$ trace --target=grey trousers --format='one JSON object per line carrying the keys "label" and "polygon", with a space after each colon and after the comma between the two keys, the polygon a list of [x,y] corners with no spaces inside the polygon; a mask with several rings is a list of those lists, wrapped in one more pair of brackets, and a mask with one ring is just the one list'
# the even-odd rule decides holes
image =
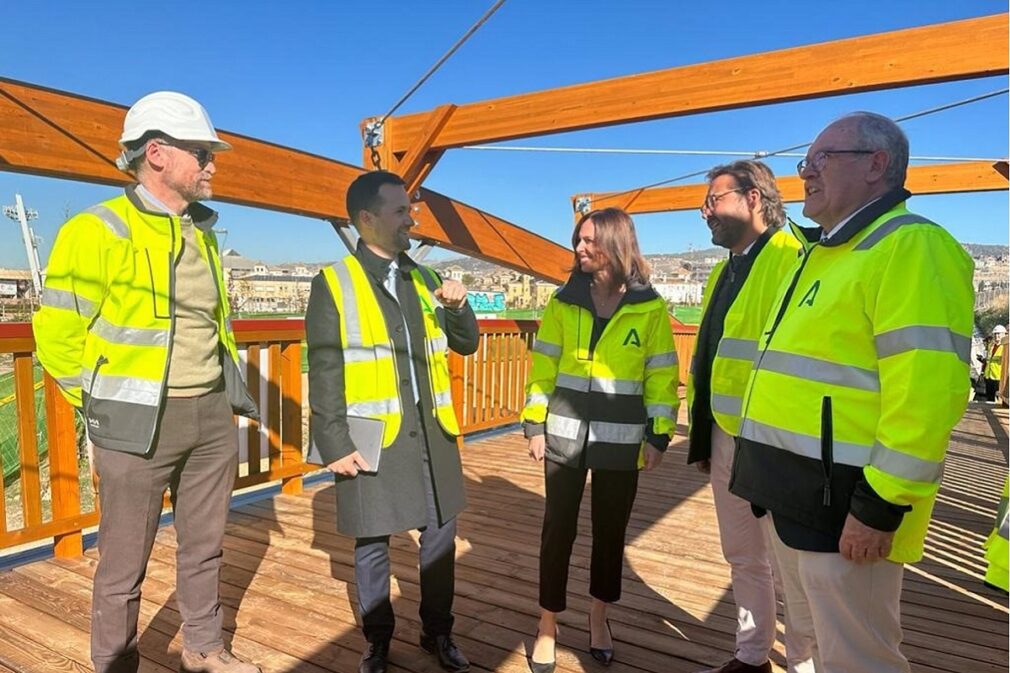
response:
{"label": "grey trousers", "polygon": [[143,456],[95,448],[101,512],[98,542],[99,561],[94,581],[91,633],[91,656],[97,673],[133,673],[138,670],[137,634],[141,589],[158,527],[164,493],[170,488],[177,542],[177,602],[182,618],[184,647],[190,651],[207,652],[222,648],[222,618],[218,589],[223,536],[237,466],[238,448],[231,407],[222,391],[193,398],[170,398],[166,401],[155,445],[151,453]]}
{"label": "grey trousers", "polygon": [[[454,621],[453,614],[456,518],[439,527],[434,493],[426,451],[423,464],[428,525],[421,530],[419,557],[420,602],[419,611],[424,632],[430,636],[447,635],[451,633]],[[357,538],[355,546],[355,571],[359,608],[364,636],[370,642],[387,642],[392,638],[395,621],[393,608],[390,601],[390,578],[389,535],[369,538]]]}

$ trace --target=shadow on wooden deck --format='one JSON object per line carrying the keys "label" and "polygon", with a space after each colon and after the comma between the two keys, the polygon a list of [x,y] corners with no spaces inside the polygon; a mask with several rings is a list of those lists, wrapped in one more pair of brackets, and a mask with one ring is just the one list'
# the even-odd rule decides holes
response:
{"label": "shadow on wooden deck", "polygon": [[[221,590],[227,636],[236,653],[260,664],[267,673],[355,671],[363,642],[354,620],[353,541],[336,534],[333,487],[324,480],[299,496],[277,496],[242,506],[231,513],[225,543]],[[701,475],[686,465],[682,439],[673,445],[659,471],[643,475],[629,533],[623,598],[611,613],[617,656],[611,671],[688,672],[726,660],[733,652],[735,617],[727,568],[721,557],[710,490]],[[906,651],[916,672],[1007,671],[1008,599],[980,584],[985,567],[980,546],[991,526],[1007,467],[1005,439],[997,442],[993,429],[1005,427],[991,407],[972,406],[952,439],[944,482],[923,561],[907,569],[903,605]],[[520,673],[526,670],[525,653],[536,627],[538,546],[544,494],[541,468],[527,461],[520,434],[511,433],[467,443],[464,462],[470,504],[459,523],[455,612],[457,641],[478,670]],[[37,562],[0,575],[0,671],[89,670],[89,604],[96,553],[91,549],[81,560]],[[141,611],[141,648],[144,671],[177,671],[181,637],[175,595],[175,529],[160,530],[145,583]],[[392,591],[398,622],[391,658],[393,671],[439,672],[436,662],[416,646],[419,634],[416,534],[391,539]],[[584,506],[569,579],[569,609],[563,616],[558,655],[559,671],[599,671],[588,652],[589,507]],[[780,642],[773,661],[784,664]]]}

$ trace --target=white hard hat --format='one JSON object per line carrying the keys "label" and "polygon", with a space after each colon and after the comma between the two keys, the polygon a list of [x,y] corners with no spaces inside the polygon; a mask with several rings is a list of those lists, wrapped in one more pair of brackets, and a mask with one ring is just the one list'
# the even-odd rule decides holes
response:
{"label": "white hard hat", "polygon": [[1007,331],[1006,327],[1000,324],[998,324],[993,328],[992,333],[995,334],[1005,334]]}
{"label": "white hard hat", "polygon": [[216,152],[230,150],[231,146],[219,138],[208,114],[201,104],[192,98],[181,93],[169,91],[159,91],[147,95],[138,100],[128,111],[125,118],[123,131],[119,143],[124,150],[115,162],[121,170],[127,170],[130,162],[143,154],[144,148],[128,149],[127,145],[141,139],[144,135],[154,131],[160,132],[176,140],[185,141],[206,142],[211,144],[211,149]]}

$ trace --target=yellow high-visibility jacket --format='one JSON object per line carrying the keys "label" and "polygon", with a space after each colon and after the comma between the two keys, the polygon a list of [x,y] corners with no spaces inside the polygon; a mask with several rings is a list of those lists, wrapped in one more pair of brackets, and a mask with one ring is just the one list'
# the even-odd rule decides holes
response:
{"label": "yellow high-visibility jacket", "polygon": [[987,357],[983,374],[985,379],[999,381],[1002,375],[1002,362],[1005,345],[1002,342],[990,347]]}
{"label": "yellow high-visibility jacket", "polygon": [[595,314],[589,293],[589,276],[577,271],[547,304],[532,352],[532,365],[527,384],[527,400],[521,419],[536,432],[545,431],[547,458],[556,462],[588,468],[633,470],[639,468],[643,443],[648,434],[672,436],[676,428],[678,364],[668,312],[665,303],[651,287],[629,288],[591,351],[590,346]]}
{"label": "yellow high-visibility jacket", "polygon": [[[38,357],[45,369],[54,377],[66,399],[83,413],[91,440],[102,448],[139,454],[150,451],[165,393],[175,319],[175,264],[181,253],[180,217],[147,211],[132,185],[124,194],[79,213],[61,227],[50,256],[41,308],[32,319]],[[217,321],[223,376],[229,400],[237,414],[258,418],[258,412],[241,375],[236,344],[232,329],[216,238],[212,230],[218,214],[196,202],[187,211],[194,221],[200,254],[209,265],[218,290]]]}
{"label": "yellow high-visibility jacket", "polygon": [[999,504],[993,530],[984,545],[988,565],[985,577],[986,582],[1005,591],[1010,591],[1010,558],[1010,518],[1008,514],[1008,496],[1010,496],[1010,476],[1005,483]]}
{"label": "yellow high-visibility jacket", "polygon": [[951,433],[967,405],[969,380],[968,364],[973,324],[972,261],[962,247],[941,227],[906,209],[907,190],[892,190],[854,216],[829,240],[809,248],[766,327],[758,358],[749,381],[730,491],[791,521],[837,537],[849,513],[875,529],[896,531],[889,560],[908,563],[920,559]]}
{"label": "yellow high-visibility jacket", "polygon": [[[359,260],[353,255],[349,255],[322,272],[339,314],[340,336],[343,351],[345,395],[348,415],[384,420],[383,447],[391,446],[401,427],[403,402],[400,398],[394,348],[375,292]],[[433,269],[419,265],[410,271],[418,297],[424,322],[425,361],[428,367],[433,407],[438,423],[450,435],[457,436],[460,432],[451,396],[451,382],[448,365],[448,341],[437,319],[436,310],[438,303],[433,293],[442,283]]]}
{"label": "yellow high-visibility jacket", "polygon": [[[711,368],[709,380],[702,383],[702,389],[709,391],[708,403],[712,419],[730,436],[738,436],[744,392],[758,351],[758,343],[769,313],[776,304],[782,282],[798,263],[801,244],[790,231],[780,230],[771,234],[761,248],[739,293],[726,312],[722,334]],[[688,462],[708,459],[711,455],[711,427],[696,427],[695,413],[709,416],[695,406],[696,379],[696,358],[692,356],[692,365],[687,384],[687,396],[690,444]],[[696,355],[701,341],[711,327],[708,314],[713,294],[728,265],[728,260],[723,260],[716,265],[709,277],[703,296],[701,325]]]}

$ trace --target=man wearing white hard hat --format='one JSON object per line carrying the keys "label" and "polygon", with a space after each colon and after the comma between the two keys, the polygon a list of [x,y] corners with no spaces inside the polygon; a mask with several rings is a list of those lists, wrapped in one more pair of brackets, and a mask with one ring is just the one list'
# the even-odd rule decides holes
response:
{"label": "man wearing white hard hat", "polygon": [[141,586],[158,527],[164,492],[171,494],[178,547],[176,600],[182,618],[183,648],[181,672],[257,673],[259,668],[238,659],[224,648],[218,588],[222,542],[238,456],[233,414],[259,417],[241,376],[217,244],[212,228],[218,214],[198,202],[212,196],[211,182],[216,171],[215,153],[231,149],[217,134],[203,106],[181,93],[162,91],[143,96],[126,114],[117,165],[136,179],[123,194],[77,214],[61,227],[51,253],[42,305],[33,322],[39,360],[59,384],[62,394],[81,412],[94,452],[94,467],[98,475],[101,514],[92,611],[91,655],[97,673],[135,673],[140,663],[137,633]]}
{"label": "man wearing white hard hat", "polygon": [[995,402],[1002,375],[1002,363],[1007,333],[1007,328],[999,324],[993,328],[983,363],[983,376],[985,383],[986,401]]}

